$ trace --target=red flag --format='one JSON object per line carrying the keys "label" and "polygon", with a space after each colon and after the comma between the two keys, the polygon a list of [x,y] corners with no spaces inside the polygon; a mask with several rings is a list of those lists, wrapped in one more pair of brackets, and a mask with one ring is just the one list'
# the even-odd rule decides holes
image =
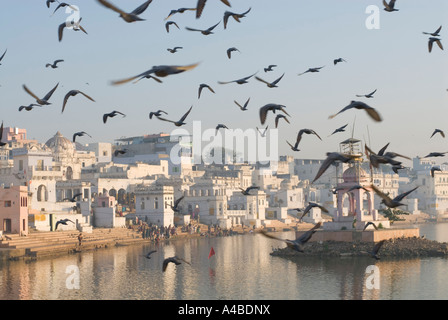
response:
{"label": "red flag", "polygon": [[215,252],[212,246],[208,257],[209,260],[211,256],[215,255]]}

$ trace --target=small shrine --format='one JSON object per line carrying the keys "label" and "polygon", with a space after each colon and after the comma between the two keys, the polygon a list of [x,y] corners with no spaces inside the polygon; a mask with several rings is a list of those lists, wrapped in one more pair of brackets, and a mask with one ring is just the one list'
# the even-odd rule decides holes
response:
{"label": "small shrine", "polygon": [[[361,141],[356,139],[350,138],[340,143],[340,152],[351,155],[353,159],[347,166],[342,175],[342,180],[338,179],[337,185],[334,191],[337,195],[337,208],[332,222],[327,222],[322,226],[327,230],[363,230],[368,222],[372,222],[377,226],[381,225],[382,228],[390,228],[389,220],[381,216],[374,207],[374,192],[371,186],[371,176],[363,169],[361,165],[363,161]],[[365,230],[374,229],[373,225],[369,225]]]}

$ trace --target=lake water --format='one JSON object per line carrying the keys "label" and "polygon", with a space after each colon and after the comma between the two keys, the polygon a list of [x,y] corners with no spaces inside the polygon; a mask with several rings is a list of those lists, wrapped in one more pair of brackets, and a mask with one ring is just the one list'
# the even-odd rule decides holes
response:
{"label": "lake water", "polygon": [[[369,300],[448,299],[448,258],[400,259],[382,259],[377,261],[368,257],[317,258],[313,257],[284,258],[270,255],[273,248],[284,247],[284,243],[255,234],[248,234],[227,237],[195,239],[118,247],[53,258],[40,259],[36,261],[15,261],[3,263],[0,268],[0,299],[5,300],[235,300],[326,300]],[[421,234],[432,240],[448,243],[448,223],[421,225]],[[162,260],[175,255],[184,258],[192,264],[169,265],[166,272],[162,272]],[[292,238],[294,233],[290,231],[277,234],[285,238]],[[148,261],[144,256],[150,250],[157,250]],[[209,253],[212,246],[216,254],[209,259]]]}

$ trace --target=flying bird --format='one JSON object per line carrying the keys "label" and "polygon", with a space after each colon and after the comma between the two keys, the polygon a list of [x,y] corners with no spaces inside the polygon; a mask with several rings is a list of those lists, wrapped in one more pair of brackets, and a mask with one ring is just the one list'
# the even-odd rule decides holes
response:
{"label": "flying bird", "polygon": [[179,212],[180,212],[179,206],[180,202],[184,199],[184,196],[181,197],[174,202],[174,205],[169,204],[173,211],[178,213]]}
{"label": "flying bird", "polygon": [[55,226],[55,230],[57,230],[59,224],[66,225],[68,225],[67,222],[70,222],[74,224],[74,222],[69,219],[62,219],[58,221],[57,221]]}
{"label": "flying bird", "polygon": [[31,111],[34,107],[38,106],[41,107],[41,105],[35,104],[31,104],[27,106],[20,106],[18,110],[21,111],[24,109],[27,111]]}
{"label": "flying bird", "polygon": [[156,250],[152,250],[148,252],[145,256],[147,259],[151,259],[151,257],[150,256],[154,253],[158,251]]}
{"label": "flying bird", "polygon": [[379,258],[378,253],[381,247],[382,247],[386,240],[381,240],[374,246],[371,252],[369,252],[370,256],[371,256],[377,260],[380,260],[380,256]]}
{"label": "flying bird", "polygon": [[307,73],[313,73],[320,72],[320,68],[321,70],[324,66],[320,67],[310,68],[309,69],[302,73],[298,74],[299,76]]}
{"label": "flying bird", "polygon": [[104,114],[103,117],[103,123],[106,123],[108,118],[112,118],[118,115],[119,114],[123,116],[124,117],[126,117],[126,115],[121,112],[117,111],[112,111],[112,112]]}
{"label": "flying bird", "polygon": [[149,118],[152,119],[153,116],[159,117],[163,114],[161,113],[167,114],[168,114],[168,113],[162,110],[158,110],[154,112],[150,112],[149,114]]}
{"label": "flying bird", "polygon": [[283,77],[285,73],[283,73],[282,76],[281,76],[277,79],[270,83],[258,77],[256,77],[254,78],[264,83],[270,88],[274,88],[278,87],[277,85],[278,83]]}
{"label": "flying bird", "polygon": [[334,117],[343,112],[347,110],[355,108],[356,109],[361,110],[365,110],[370,117],[374,120],[378,122],[382,121],[382,119],[379,113],[373,108],[367,105],[366,103],[358,101],[352,101],[349,105],[345,107],[337,113],[329,116],[330,119],[334,118]]}
{"label": "flying bird", "polygon": [[378,230],[378,227],[371,221],[370,221],[366,223],[363,229],[364,232],[366,230],[368,226],[372,225],[375,230]]}
{"label": "flying bird", "polygon": [[333,132],[330,136],[336,133],[343,132],[345,132],[345,128],[349,125],[347,124],[345,125],[340,127],[333,131]]}
{"label": "flying bird", "polygon": [[72,97],[73,97],[79,94],[83,95],[83,96],[92,101],[95,102],[95,100],[86,94],[79,90],[71,90],[65,95],[62,109],[61,113],[65,112],[64,111],[69,98]]}
{"label": "flying bird", "polygon": [[264,68],[264,72],[274,71],[273,70],[273,68],[278,66],[276,65],[269,65],[268,67]]}
{"label": "flying bird", "polygon": [[223,81],[218,81],[219,84],[227,84],[235,82],[235,83],[240,84],[244,84],[249,82],[247,80],[254,76],[257,73],[255,73],[251,75],[240,79],[225,82]]}
{"label": "flying bird", "polygon": [[58,28],[58,38],[59,42],[61,42],[63,38],[63,33],[65,28],[71,28],[75,31],[82,31],[86,34],[88,34],[86,30],[80,25],[82,18],[80,18],[78,22],[71,22],[71,26],[68,26],[66,22],[61,23]]}
{"label": "flying bird", "polygon": [[177,13],[184,13],[186,11],[194,11],[197,9],[195,8],[178,8],[180,9],[171,10],[169,14],[165,19],[166,20],[168,19],[173,15]]}
{"label": "flying bird", "polygon": [[51,97],[57,88],[59,84],[59,82],[55,87],[44,96],[44,98],[39,98],[26,87],[26,85],[23,85],[23,89],[30,95],[34,98],[35,98],[37,103],[40,105],[48,105],[52,104],[47,101],[51,98]]}
{"label": "flying bird", "polygon": [[218,133],[219,129],[228,129],[228,127],[226,125],[222,124],[218,124],[215,129],[215,135]]}
{"label": "flying bird", "polygon": [[410,190],[399,195],[392,199],[386,194],[381,191],[375,186],[372,184],[371,186],[375,193],[382,199],[382,203],[384,203],[387,207],[391,208],[395,208],[406,204],[404,204],[399,201],[401,201],[407,196],[418,188],[418,186]]}
{"label": "flying bird", "polygon": [[156,117],[160,120],[170,122],[174,124],[175,126],[179,127],[186,124],[185,122],[184,122],[187,117],[191,111],[193,106],[191,106],[187,112],[182,116],[180,120],[176,121],[169,120],[161,117]]}
{"label": "flying bird", "polygon": [[434,37],[438,37],[440,32],[442,28],[442,26],[441,26],[434,32],[430,33],[427,32],[423,32],[423,34],[430,35]]}
{"label": "flying bird", "polygon": [[377,89],[374,90],[374,91],[365,95],[355,95],[358,97],[373,98],[373,95],[376,93]]}
{"label": "flying bird", "polygon": [[388,12],[399,11],[398,9],[395,9],[395,4],[396,0],[390,0],[389,4],[388,2],[387,4],[386,0],[383,0],[384,10]]}
{"label": "flying bird", "polygon": [[163,261],[162,270],[164,272],[165,272],[167,268],[169,263],[174,263],[176,266],[181,264],[183,262],[188,264],[191,265],[191,263],[181,258],[175,256],[173,257],[168,258]]}
{"label": "flying bird", "polygon": [[313,208],[318,208],[322,210],[323,212],[328,213],[328,210],[323,206],[319,204],[313,202],[309,202],[309,203],[305,209],[304,210],[299,220],[302,221],[303,217]]}
{"label": "flying bird", "polygon": [[339,63],[344,62],[348,62],[342,58],[338,58],[333,60],[335,66],[336,65]]}
{"label": "flying bird", "polygon": [[263,131],[263,132],[260,131],[258,127],[256,127],[257,131],[260,133],[261,137],[264,137],[262,138],[266,137],[267,132],[268,128],[268,125]]}
{"label": "flying bird", "polygon": [[240,14],[228,11],[226,11],[225,10],[223,19],[224,25],[224,29],[228,28],[227,27],[229,17],[233,17],[235,21],[236,21],[239,23],[241,22],[240,19],[245,17],[245,15],[251,11],[251,8],[250,8],[245,12]]}
{"label": "flying bird", "polygon": [[64,62],[64,60],[63,60],[60,59],[56,60],[52,63],[54,64],[47,63],[46,66],[47,68],[50,67],[54,69],[58,68],[57,64],[61,62]]}
{"label": "flying bird", "polygon": [[327,157],[321,165],[315,177],[312,182],[313,183],[320,178],[325,171],[334,163],[338,161],[345,163],[347,163],[352,160],[353,156],[352,156],[348,154],[344,154],[336,152],[327,152]]}
{"label": "flying bird", "polygon": [[294,240],[285,239],[279,238],[269,234],[264,230],[261,230],[261,234],[269,238],[285,242],[287,246],[288,247],[296,251],[300,252],[304,252],[304,246],[311,238],[314,233],[321,227],[322,224],[320,221],[309,230]]}
{"label": "flying bird", "polygon": [[284,119],[287,123],[290,123],[288,119],[287,119],[285,115],[280,114],[276,116],[275,121],[275,125],[276,129],[278,126],[278,122],[279,124],[280,119]]}
{"label": "flying bird", "polygon": [[240,50],[235,47],[230,47],[232,48],[227,49],[227,55],[230,60],[231,58],[231,56],[232,52],[236,51],[240,52]]}
{"label": "flying bird", "polygon": [[79,132],[74,133],[73,138],[73,142],[75,142],[76,138],[76,137],[81,136],[87,135],[88,136],[92,138],[89,134],[83,131]]}
{"label": "flying bird", "polygon": [[[208,0],[198,0],[195,10],[196,10],[196,19],[200,18],[204,9],[205,5],[207,1]],[[220,1],[229,7],[231,7],[231,5],[229,1],[227,0],[222,0]]]}
{"label": "flying bird", "polygon": [[258,190],[261,188],[257,186],[251,186],[245,189],[241,188],[238,189],[240,189],[242,194],[246,196],[249,195],[250,195],[250,191],[253,190]]}
{"label": "flying bird", "polygon": [[441,50],[445,50],[443,48],[442,42],[441,44],[441,39],[433,37],[430,37],[428,41],[428,50],[431,54],[433,46],[434,41],[437,45],[438,45]]}
{"label": "flying bird", "polygon": [[321,137],[313,130],[311,129],[302,129],[300,130],[299,130],[296,143],[298,145],[300,142],[302,138],[303,134],[308,134],[308,135],[312,134],[316,136],[322,141]]}
{"label": "flying bird", "polygon": [[209,35],[214,33],[213,30],[214,29],[218,26],[220,22],[218,22],[218,23],[214,25],[209,28],[204,30],[192,28],[190,27],[185,27],[186,30],[191,31],[195,31],[199,32],[204,35]]}
{"label": "flying bird", "polygon": [[77,11],[79,10],[75,7],[67,3],[63,2],[61,3],[59,3],[59,4],[54,11],[52,15],[54,15],[58,9],[66,7],[68,7],[73,10],[76,11]]}
{"label": "flying bird", "polygon": [[266,120],[268,111],[272,111],[275,115],[275,111],[281,111],[287,115],[289,116],[289,115],[285,110],[286,106],[283,105],[270,103],[271,104],[266,104],[266,105],[260,108],[259,113],[261,123],[263,126]]}
{"label": "flying bird", "polygon": [[441,168],[437,166],[438,167],[431,167],[430,174],[431,172],[431,177],[435,178],[434,177],[435,175],[435,171],[439,171],[442,172]]}
{"label": "flying bird", "polygon": [[430,152],[432,153],[430,153],[423,158],[434,157],[441,157],[445,156],[446,153],[448,153],[448,152]]}
{"label": "flying bird", "polygon": [[114,151],[114,156],[117,157],[118,155],[122,155],[126,153],[127,151],[127,149],[119,150],[118,149]]}
{"label": "flying bird", "polygon": [[[0,58],[0,62],[2,61],[7,51],[7,48]],[[0,64],[1,66],[1,63]]]}
{"label": "flying bird", "polygon": [[215,92],[209,85],[202,83],[204,84],[200,84],[198,91],[198,98],[199,100],[203,89],[205,88],[209,89],[212,93],[216,93]]}
{"label": "flying bird", "polygon": [[239,110],[246,111],[248,110],[247,107],[250,100],[250,98],[247,98],[249,99],[245,102],[243,106],[241,106],[238,102],[234,100],[234,103],[241,109]]}
{"label": "flying bird", "polygon": [[171,75],[177,74],[193,69],[197,67],[198,63],[190,65],[184,66],[168,65],[164,65],[154,66],[149,70],[135,76],[121,80],[115,81],[112,82],[112,85],[120,85],[134,80],[141,77],[145,77],[149,75],[154,74],[158,77],[165,77]]}
{"label": "flying bird", "polygon": [[168,34],[169,32],[170,25],[174,25],[179,29],[180,29],[176,22],[172,21],[169,21],[165,23],[165,27]]}
{"label": "flying bird", "polygon": [[445,137],[445,135],[443,131],[439,129],[435,129],[430,138],[432,138],[435,134],[439,133],[444,139]]}
{"label": "flying bird", "polygon": [[179,50],[177,49],[183,49],[183,47],[182,47],[176,46],[178,47],[171,48],[173,49],[169,48],[166,50],[169,51],[171,53],[175,53]]}
{"label": "flying bird", "polygon": [[65,198],[64,201],[76,202],[77,201],[76,199],[81,196],[82,196],[82,193],[78,193],[73,196],[74,197],[69,198]]}
{"label": "flying bird", "polygon": [[121,18],[128,23],[136,22],[137,21],[144,21],[144,19],[140,18],[139,15],[141,15],[148,7],[152,0],[145,1],[144,3],[132,11],[133,12],[128,13],[120,9],[111,3],[105,0],[97,0],[98,2],[107,8],[108,8],[118,13]]}

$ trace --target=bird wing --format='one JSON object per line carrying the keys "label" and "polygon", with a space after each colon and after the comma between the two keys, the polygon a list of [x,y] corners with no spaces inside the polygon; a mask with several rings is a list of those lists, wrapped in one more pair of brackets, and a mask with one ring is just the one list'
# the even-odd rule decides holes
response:
{"label": "bird wing", "polygon": [[107,8],[108,8],[120,14],[121,15],[127,15],[127,13],[117,7],[109,2],[105,0],[97,0],[98,2]]}
{"label": "bird wing", "polygon": [[184,196],[181,197],[175,201],[174,206],[175,207],[177,207],[179,204],[184,198]]}
{"label": "bird wing", "polygon": [[196,8],[196,17],[197,19],[201,17],[203,10],[207,1],[208,0],[198,0]]}
{"label": "bird wing", "polygon": [[202,32],[203,30],[193,28],[189,27],[185,27],[186,30],[191,31],[195,31]]}
{"label": "bird wing", "polygon": [[87,98],[92,101],[95,102],[95,100],[86,94],[80,91],[77,92],[80,93]]}
{"label": "bird wing", "polygon": [[182,122],[185,120],[191,111],[193,106],[191,106],[189,110],[185,113],[179,121]]}
{"label": "bird wing", "polygon": [[73,91],[69,91],[65,96],[64,98],[63,105],[61,113],[63,113],[65,109],[68,99],[72,96]]}
{"label": "bird wing", "polygon": [[390,10],[390,6],[389,5],[386,1],[387,0],[383,0],[383,5],[384,5],[386,9]]}
{"label": "bird wing", "polygon": [[131,12],[133,14],[138,15],[142,14],[148,7],[150,3],[151,5],[152,0],[149,0],[147,1],[141,5]]}
{"label": "bird wing", "polygon": [[370,117],[374,120],[378,122],[382,121],[382,119],[380,115],[375,109],[370,107],[369,107],[364,108],[364,109]]}
{"label": "bird wing", "polygon": [[372,184],[371,187],[377,195],[381,197],[384,200],[385,204],[392,202],[392,199],[387,195],[381,191],[376,187]]}
{"label": "bird wing", "polygon": [[434,40],[430,39],[428,42],[428,50],[431,54],[433,45]]}
{"label": "bird wing", "polygon": [[162,117],[156,116],[159,120],[166,121],[167,122],[176,123],[176,121],[171,121],[173,120],[166,119]]}
{"label": "bird wing", "polygon": [[268,85],[270,85],[270,83],[256,76],[255,79],[257,79],[257,80],[262,82]]}
{"label": "bird wing", "polygon": [[266,237],[267,237],[271,239],[279,240],[280,241],[287,242],[286,240],[272,235],[267,233],[265,230],[260,230],[260,233]]}
{"label": "bird wing", "polygon": [[43,100],[48,101],[53,94],[57,88],[59,84],[59,82],[51,91],[47,93],[43,99]]}
{"label": "bird wing", "polygon": [[216,29],[216,25],[217,27],[220,23],[220,20],[218,23],[207,29],[207,31],[212,31],[215,27]]}
{"label": "bird wing", "polygon": [[25,86],[27,85],[23,85],[23,89],[34,98],[37,100],[38,100],[40,99]]}
{"label": "bird wing", "polygon": [[316,231],[317,229],[321,227],[322,223],[323,222],[319,222],[309,230],[296,239],[295,242],[297,242],[303,244],[310,240],[312,236]]}
{"label": "bird wing", "polygon": [[[379,150],[378,154],[379,156],[383,156],[385,151],[389,145],[391,143],[387,143],[384,147]],[[372,151],[369,152],[373,153]]]}
{"label": "bird wing", "polygon": [[386,240],[382,240],[376,244],[375,245],[372,251],[372,252],[375,256],[377,254],[379,250],[382,246]]}
{"label": "bird wing", "polygon": [[418,188],[418,186],[410,190],[399,195],[393,199],[393,201],[400,202],[402,200],[408,195],[414,191]]}
{"label": "bird wing", "polygon": [[317,173],[313,181],[313,183],[322,176],[322,175],[329,167],[335,160],[331,157],[330,156],[326,158],[326,159],[322,164]]}
{"label": "bird wing", "polygon": [[7,48],[1,57],[0,56],[0,60],[1,62],[4,57],[7,51]]}
{"label": "bird wing", "polygon": [[444,50],[441,42],[439,38],[438,40],[435,41],[438,45],[441,50]]}
{"label": "bird wing", "polygon": [[284,74],[282,76],[275,80],[272,84],[276,84],[283,78]]}

